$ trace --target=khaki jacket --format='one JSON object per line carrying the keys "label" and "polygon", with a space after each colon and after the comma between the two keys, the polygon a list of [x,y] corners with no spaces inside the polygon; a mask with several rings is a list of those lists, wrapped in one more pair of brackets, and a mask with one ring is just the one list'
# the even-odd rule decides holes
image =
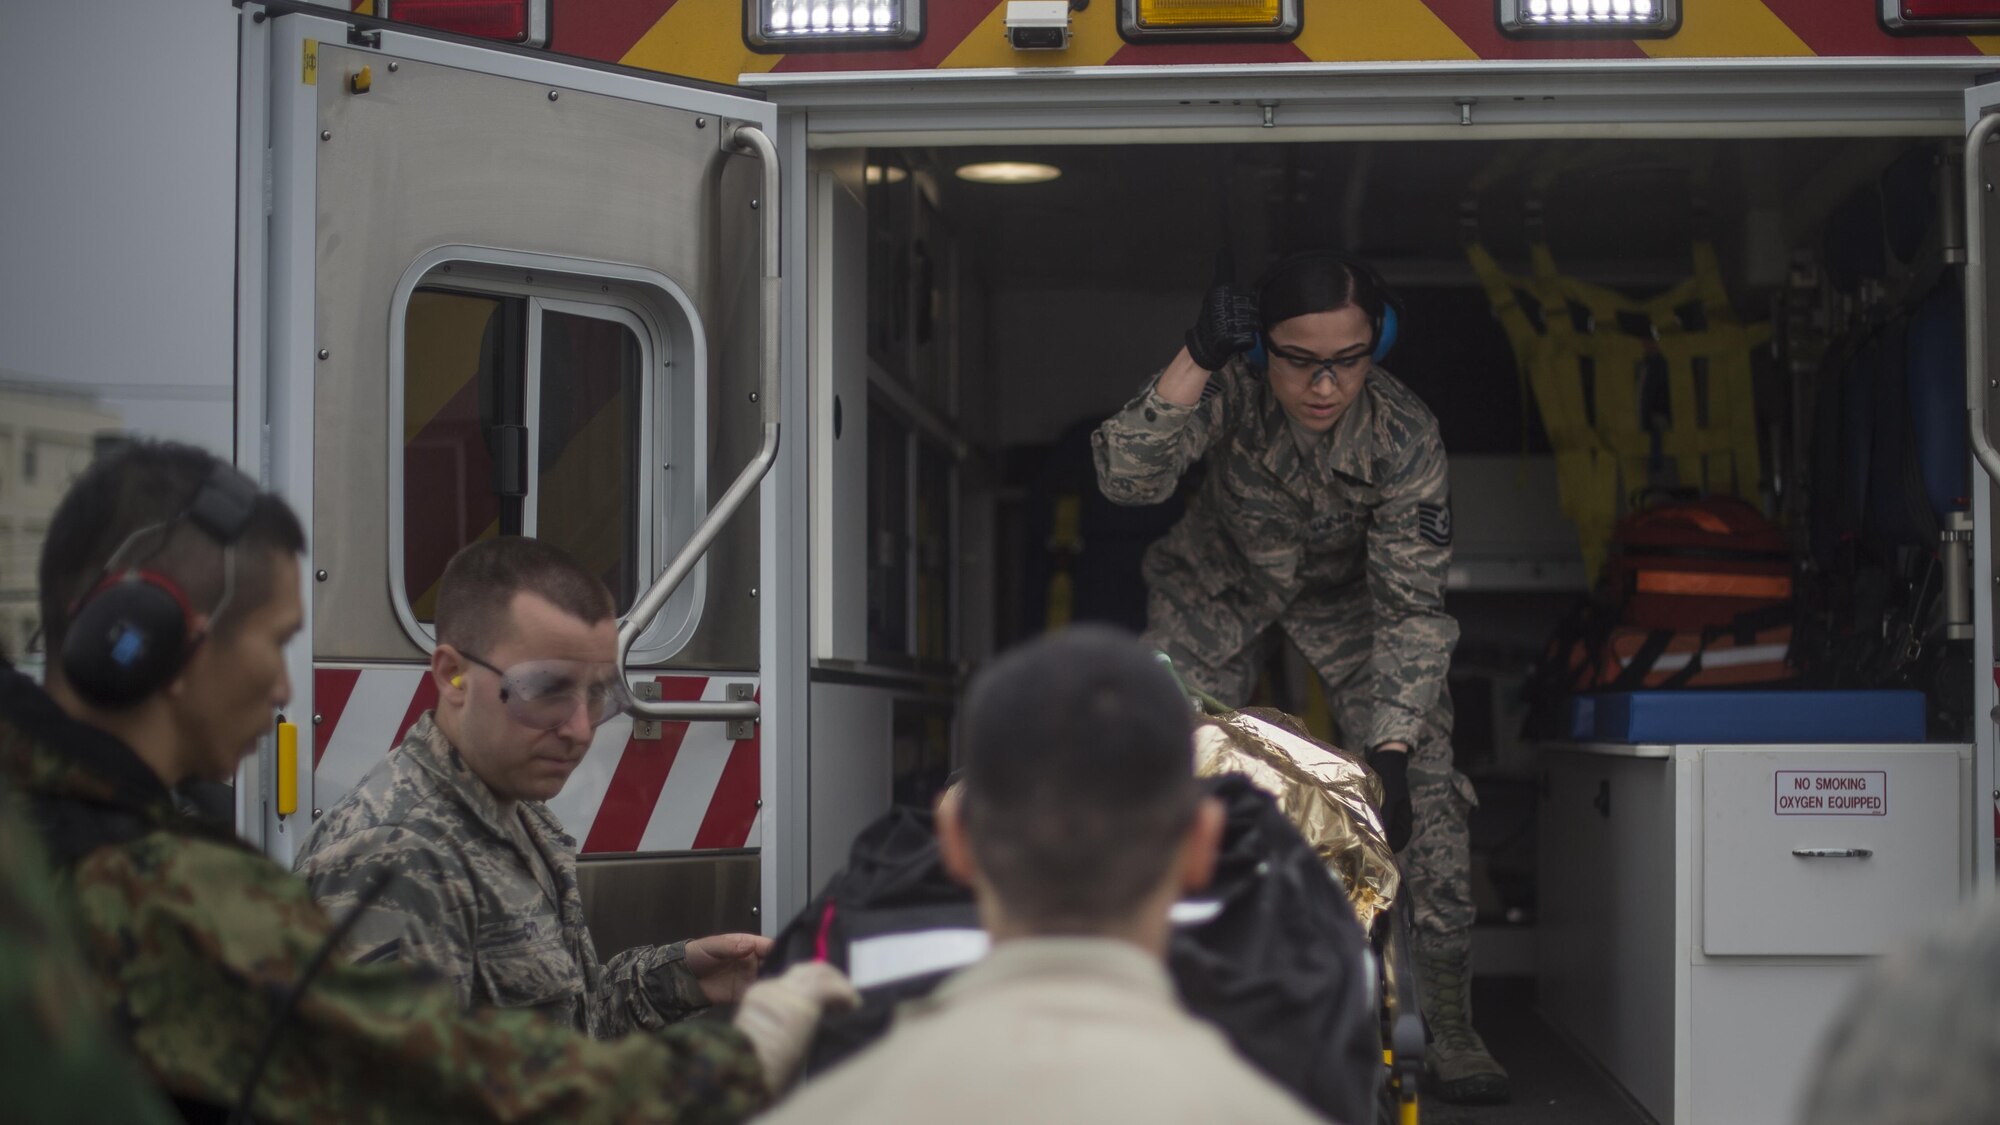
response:
{"label": "khaki jacket", "polygon": [[1182,1010],[1160,962],[1127,942],[1101,939],[1029,939],[1001,943],[983,960],[900,1012],[889,1036],[849,1062],[799,1090],[766,1119],[776,1125],[855,1122],[872,1125],[1143,1122],[1152,1125],[1240,1122],[1283,1125],[1321,1120],[1235,1053],[1222,1034]]}

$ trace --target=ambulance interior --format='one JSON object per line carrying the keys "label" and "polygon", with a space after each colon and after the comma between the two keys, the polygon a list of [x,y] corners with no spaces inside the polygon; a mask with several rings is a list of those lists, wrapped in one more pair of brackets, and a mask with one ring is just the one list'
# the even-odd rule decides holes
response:
{"label": "ambulance interior", "polygon": [[[1734,315],[1748,330],[1747,388],[1704,387],[1703,395],[1751,394],[1760,466],[1743,495],[1787,528],[1806,595],[1821,599],[1823,644],[1809,672],[1829,684],[1912,687],[1926,693],[1933,740],[1968,738],[1972,657],[1935,548],[1910,542],[1889,549],[1858,587],[1812,551],[1815,534],[1894,542],[1879,491],[1866,530],[1809,518],[1886,462],[1865,413],[1814,426],[1822,387],[1856,380],[1841,342],[1937,283],[1955,221],[1947,212],[1956,175],[1946,141],[1828,136],[1774,139],[1404,142],[1207,145],[1067,145],[822,151],[815,154],[815,481],[840,481],[837,459],[866,457],[866,496],[816,497],[857,520],[864,503],[866,535],[844,549],[836,534],[823,581],[852,590],[864,570],[867,603],[831,609],[815,596],[815,755],[836,732],[819,718],[835,679],[868,668],[933,688],[906,693],[894,710],[896,796],[927,796],[946,769],[947,683],[1001,647],[1068,620],[1144,625],[1143,546],[1171,525],[1179,508],[1115,509],[1096,492],[1087,436],[1174,354],[1223,253],[1246,285],[1283,248],[1338,247],[1375,265],[1408,306],[1388,369],[1415,389],[1437,415],[1451,460],[1456,531],[1448,607],[1464,629],[1452,666],[1456,760],[1481,795],[1473,823],[1477,971],[1499,979],[1535,971],[1538,753],[1528,729],[1528,680],[1557,626],[1592,586],[1576,524],[1566,517],[1548,428],[1466,247],[1476,242],[1511,276],[1530,276],[1530,245],[1545,244],[1559,273],[1642,301],[1692,277],[1697,245],[1712,246]],[[1316,683],[1296,653],[1273,647],[1259,697],[1328,730]],[[1689,481],[1663,456],[1645,481],[1621,481],[1620,513],[1643,486],[1731,492],[1729,474]],[[1666,386],[1643,365],[1632,373],[1639,429],[1665,424]],[[1957,451],[1957,488],[1938,500],[1941,519],[1968,494],[1963,440],[1906,417],[1924,444]],[[972,182],[959,169],[998,161],[1059,171],[1045,182]],[[1932,364],[1952,423],[1963,367]],[[846,329],[866,296],[866,341]],[[1839,467],[1843,482],[1813,479],[1814,462]],[[826,863],[815,818],[814,877]],[[1649,337],[1644,321],[1612,329]],[[848,445],[863,421],[865,453]],[[1597,314],[1572,306],[1579,327]]]}

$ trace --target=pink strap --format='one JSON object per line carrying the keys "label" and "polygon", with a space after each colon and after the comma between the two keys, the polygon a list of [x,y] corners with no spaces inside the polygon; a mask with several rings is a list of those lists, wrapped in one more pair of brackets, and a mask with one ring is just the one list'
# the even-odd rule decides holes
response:
{"label": "pink strap", "polygon": [[828,958],[828,941],[829,933],[835,917],[836,905],[833,899],[829,898],[825,905],[815,941],[814,958],[815,962],[826,962]]}

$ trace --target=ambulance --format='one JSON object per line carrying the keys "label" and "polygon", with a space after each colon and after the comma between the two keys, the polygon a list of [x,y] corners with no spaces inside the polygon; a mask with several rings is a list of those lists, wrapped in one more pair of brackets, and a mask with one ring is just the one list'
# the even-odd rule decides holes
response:
{"label": "ambulance", "polygon": [[[1077,443],[1171,356],[1207,285],[1301,246],[1337,246],[1376,265],[1408,304],[1392,369],[1432,405],[1453,460],[1459,764],[1479,782],[1480,969],[1534,978],[1538,1010],[1656,1121],[1785,1121],[1803,1094],[1820,1034],[1867,963],[1992,888],[1995,848],[1993,370],[1988,333],[2000,2],[1949,0],[394,0],[18,3],[0,20],[0,645],[32,664],[34,559],[52,502],[108,435],[139,433],[207,444],[287,496],[308,524],[307,625],[290,654],[294,699],[236,785],[239,830],[280,862],[436,698],[425,669],[438,576],[456,548],[490,534],[540,535],[577,554],[615,590],[639,712],[608,725],[554,807],[582,846],[585,899],[603,952],[673,935],[782,927],[892,800],[925,800],[948,774],[954,693],[998,647],[1069,619],[1144,617],[1136,553],[1167,515],[1105,512]],[[1523,687],[1641,493],[1658,486],[1740,497],[1790,530],[1784,565],[1835,625],[1649,657],[1662,672],[1815,659],[1822,688],[1898,690],[1920,715],[1901,735],[1785,738],[1747,716],[1670,737],[1523,739]],[[1316,716],[1311,676],[1275,653],[1271,699]],[[1893,543],[1862,580],[1827,575],[1869,537]],[[1881,530],[1920,509],[1924,542]]]}

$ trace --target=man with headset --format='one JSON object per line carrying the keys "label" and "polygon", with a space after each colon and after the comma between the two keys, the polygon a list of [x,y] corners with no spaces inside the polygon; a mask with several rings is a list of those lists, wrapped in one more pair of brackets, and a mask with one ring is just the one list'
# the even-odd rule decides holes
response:
{"label": "man with headset", "polygon": [[1508,1078],[1470,1026],[1470,896],[1468,816],[1475,799],[1469,781],[1453,768],[1447,670],[1459,627],[1442,605],[1452,541],[1446,458],[1435,417],[1411,390],[1380,367],[1399,330],[1399,303],[1373,268],[1339,254],[1315,252],[1288,257],[1267,272],[1254,296],[1220,285],[1207,295],[1183,348],[1145,390],[1092,436],[1100,487],[1109,500],[1132,505],[1165,501],[1197,460],[1206,462],[1206,476],[1181,521],[1147,552],[1148,641],[1169,654],[1184,678],[1232,706],[1249,700],[1268,632],[1281,628],[1322,676],[1342,743],[1363,752],[1384,782],[1386,826],[1410,887],[1433,1081],[1447,1101],[1492,1102],[1508,1098]]}
{"label": "man with headset", "polygon": [[20,785],[76,918],[90,972],[131,1048],[191,1120],[220,1120],[234,1107],[260,1122],[389,1121],[742,1121],[797,1068],[823,1005],[853,996],[844,979],[824,965],[751,987],[732,1025],[705,1020],[601,1042],[527,1012],[486,1010],[464,1015],[453,987],[402,965],[360,965],[330,954],[354,918],[329,919],[302,882],[228,833],[177,809],[171,792],[186,779],[229,780],[291,695],[283,650],[302,625],[300,524],[284,502],[203,451],[142,442],[91,466],[54,512],[39,567],[40,607],[50,655],[47,690],[0,664],[0,764]]}

